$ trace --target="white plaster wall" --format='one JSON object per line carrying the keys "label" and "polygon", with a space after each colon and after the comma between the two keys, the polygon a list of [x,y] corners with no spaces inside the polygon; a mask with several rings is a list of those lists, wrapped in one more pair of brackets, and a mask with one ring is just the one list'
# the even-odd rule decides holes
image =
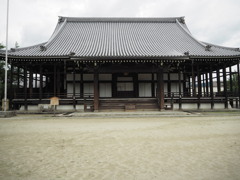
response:
{"label": "white plaster wall", "polygon": [[[178,80],[178,73],[171,73],[170,76],[170,80]],[[181,74],[181,80],[183,80],[183,74]]]}
{"label": "white plaster wall", "polygon": [[[178,73],[171,73],[170,76],[170,80],[178,80]],[[166,73],[163,74],[163,79],[166,80],[168,80],[168,74]],[[157,80],[157,75],[155,72],[154,76],[154,80]],[[183,74],[181,74],[181,80],[183,80]]]}
{"label": "white plaster wall", "polygon": [[150,80],[151,82],[152,78],[152,74],[138,74],[138,80]]}
{"label": "white plaster wall", "polygon": [[112,74],[99,74],[99,78],[100,82],[102,80],[109,81],[107,80],[111,81],[112,79]]}
{"label": "white plaster wall", "polygon": [[152,93],[152,90],[151,83],[139,83],[139,97],[151,97]]}
{"label": "white plaster wall", "polygon": [[164,83],[164,92],[167,93],[168,92],[167,89],[167,83]]}
{"label": "white plaster wall", "polygon": [[84,83],[84,94],[88,93],[93,94],[94,92],[94,84],[92,83]]}
{"label": "white plaster wall", "polygon": [[[68,97],[72,97],[73,95],[73,84],[72,83],[68,83],[67,86],[67,91]],[[76,97],[80,97],[80,84],[79,83],[75,83],[75,95]]]}
{"label": "white plaster wall", "polygon": [[[66,76],[67,80],[68,81],[73,81],[73,74],[67,74],[67,78]],[[80,74],[75,74],[75,79],[76,81],[80,81],[81,77],[80,79]]]}
{"label": "white plaster wall", "polygon": [[100,83],[99,86],[99,91],[100,97],[112,97],[112,87],[111,83]]}
{"label": "white plaster wall", "polygon": [[[177,83],[171,83],[171,92],[174,93],[178,93],[179,91],[179,84]],[[181,92],[183,92],[183,86],[181,83]]]}
{"label": "white plaster wall", "polygon": [[[28,111],[39,111],[39,109],[38,105],[29,105],[28,107]],[[20,111],[24,111],[24,106],[23,104],[19,110]]]}
{"label": "white plaster wall", "polygon": [[[59,105],[58,107],[57,105],[57,110],[61,111],[70,110],[74,110],[74,109],[73,105]],[[83,112],[84,108],[84,105],[76,105],[76,110],[80,110],[81,111],[82,110]]]}
{"label": "white plaster wall", "polygon": [[[61,111],[63,111],[74,110],[73,105],[58,105],[60,106],[56,106],[56,110]],[[38,105],[29,105],[28,107],[28,111],[39,111],[40,109]],[[76,110],[81,111],[85,110],[84,109],[84,105],[76,105]],[[24,111],[24,106],[21,106],[20,110],[18,111]],[[48,108],[46,107],[45,107],[46,109]],[[47,107],[47,104],[46,105]]]}
{"label": "white plaster wall", "polygon": [[[198,107],[197,103],[183,103],[182,105],[182,109],[185,110],[194,110],[198,109]],[[200,109],[205,110],[211,110],[211,104],[209,103],[201,103],[200,105]],[[214,109],[225,109],[224,103],[215,103],[214,105]],[[179,105],[178,103],[174,103],[173,108],[174,110],[178,110],[179,109]],[[231,107],[229,104],[229,109],[231,109]]]}
{"label": "white plaster wall", "polygon": [[83,74],[83,80],[86,81],[93,81],[94,79],[94,75],[92,74]]}

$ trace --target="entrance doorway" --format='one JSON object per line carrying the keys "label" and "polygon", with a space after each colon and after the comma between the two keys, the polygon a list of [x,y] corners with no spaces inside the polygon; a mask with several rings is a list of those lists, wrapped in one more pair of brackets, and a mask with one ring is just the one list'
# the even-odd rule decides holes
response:
{"label": "entrance doorway", "polygon": [[136,93],[135,82],[135,76],[132,74],[116,74],[114,79],[115,81],[115,87],[114,87],[116,94],[115,92],[115,97],[120,98],[132,98],[136,97]]}

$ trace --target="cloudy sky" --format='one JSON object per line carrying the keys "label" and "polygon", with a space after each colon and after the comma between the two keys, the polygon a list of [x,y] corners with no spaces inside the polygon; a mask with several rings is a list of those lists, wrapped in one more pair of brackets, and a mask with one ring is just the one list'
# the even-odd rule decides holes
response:
{"label": "cloudy sky", "polygon": [[[196,38],[203,41],[225,46],[236,47],[240,47],[240,0],[10,0],[9,31],[9,48],[14,47],[16,40],[21,47],[33,45],[47,41],[53,32],[59,16],[80,17],[175,17],[184,16],[189,29]],[[7,0],[0,0],[0,43],[5,44],[6,24],[6,14]]]}

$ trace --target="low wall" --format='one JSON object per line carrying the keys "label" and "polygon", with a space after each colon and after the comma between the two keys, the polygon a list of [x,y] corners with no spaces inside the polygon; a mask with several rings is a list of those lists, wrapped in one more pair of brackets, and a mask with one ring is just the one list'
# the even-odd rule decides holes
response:
{"label": "low wall", "polygon": [[[182,109],[185,110],[198,109],[198,104],[196,103],[183,103],[182,105]],[[200,107],[199,109],[206,110],[211,109],[211,103],[202,103],[201,102]],[[214,109],[225,109],[225,107],[224,103],[215,103],[214,106],[213,110]],[[173,105],[173,109],[176,110],[180,109],[179,108],[179,104],[177,103],[176,103]],[[228,104],[228,108],[231,109],[232,109],[230,105],[231,104]]]}
{"label": "low wall", "polygon": [[[73,105],[58,105],[60,106],[56,106],[56,111],[64,111],[62,112],[67,111],[84,111],[84,106],[82,105],[76,105],[76,109],[74,109]],[[43,108],[40,108],[39,105],[28,105],[28,111],[37,111],[35,112],[47,111],[45,112],[49,111],[48,104],[44,105],[43,104]],[[24,105],[23,107],[22,105],[19,111],[25,111],[24,109]]]}

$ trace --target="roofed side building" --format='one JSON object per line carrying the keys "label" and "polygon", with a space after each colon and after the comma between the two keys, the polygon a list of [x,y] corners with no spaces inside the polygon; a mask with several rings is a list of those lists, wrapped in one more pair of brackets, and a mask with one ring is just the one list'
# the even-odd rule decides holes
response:
{"label": "roofed side building", "polygon": [[[191,34],[186,25],[184,17],[164,18],[87,18],[59,17],[57,25],[51,37],[47,42],[24,48],[11,49],[8,54],[12,66],[18,69],[17,89],[10,96],[12,108],[21,108],[27,110],[29,107],[47,103],[50,97],[56,96],[60,98],[60,104],[62,108],[67,108],[91,110],[134,109],[148,110],[169,108],[178,109],[193,107],[198,108],[221,108],[238,107],[240,96],[239,87],[237,92],[232,92],[231,87],[227,88],[227,80],[231,81],[233,75],[232,66],[237,65],[239,78],[239,68],[240,52],[239,48],[224,47],[200,41]],[[224,90],[213,91],[213,82],[214,78],[221,85],[220,79],[223,79]],[[0,53],[0,58],[4,60],[4,52]]]}

